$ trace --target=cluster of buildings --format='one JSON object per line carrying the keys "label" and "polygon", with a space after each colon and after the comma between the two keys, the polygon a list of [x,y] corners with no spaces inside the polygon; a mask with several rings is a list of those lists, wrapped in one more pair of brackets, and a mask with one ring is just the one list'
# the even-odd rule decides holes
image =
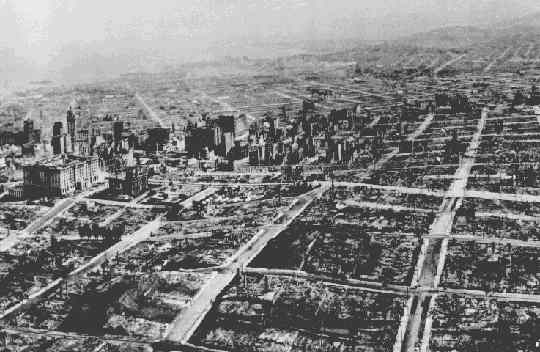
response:
{"label": "cluster of buildings", "polygon": [[[63,122],[55,122],[53,126],[53,134],[51,142],[53,153],[52,157],[23,166],[23,189],[13,189],[13,195],[19,197],[60,197],[74,192],[87,190],[96,184],[105,181],[105,174],[103,170],[103,159],[92,150],[87,129],[77,130],[76,125],[76,116],[70,107],[67,113],[66,123],[67,131],[63,130]],[[132,162],[114,170],[113,174],[107,178],[110,192],[116,194],[122,194],[134,197],[148,190],[149,168]],[[119,151],[125,148],[130,149],[129,141],[125,138],[123,122],[115,120],[113,131],[112,157],[117,157]]]}
{"label": "cluster of buildings", "polygon": [[266,116],[262,123],[251,125],[248,141],[248,160],[251,165],[263,165],[296,164],[311,159],[318,161],[337,163],[345,163],[351,160],[356,153],[364,152],[366,140],[358,138],[361,131],[365,131],[365,121],[369,116],[360,106],[344,107],[333,110],[326,114],[319,112],[312,101],[304,101],[302,108],[295,117],[285,111],[278,117]]}
{"label": "cluster of buildings", "polygon": [[[143,128],[137,124],[133,125],[117,118],[99,122],[87,120],[87,116],[81,117],[85,110],[80,107],[70,107],[66,113],[65,118],[52,124],[52,134],[44,141],[42,131],[34,125],[34,120],[27,117],[20,128],[12,126],[4,129],[0,134],[1,155],[1,168],[12,167],[18,174],[17,180],[22,179],[22,184],[8,187],[10,198],[15,199],[61,197],[76,191],[84,191],[96,184],[105,181],[107,171],[111,192],[135,196],[147,190],[150,171],[147,166],[128,164],[124,162],[131,150],[136,149],[152,154],[163,150],[169,143],[171,132],[170,128],[155,127]],[[231,127],[224,124],[219,126],[225,130],[223,141],[216,142],[225,153],[230,150],[230,145],[234,143],[234,118]],[[15,160],[10,163],[8,159],[10,153]],[[42,112],[40,112],[40,121],[44,121]]]}
{"label": "cluster of buildings", "polygon": [[33,154],[35,145],[41,143],[41,129],[35,128],[33,120],[29,119],[25,119],[23,122],[23,130],[8,130],[0,132],[0,145],[12,145],[21,146],[23,154]]}
{"label": "cluster of buildings", "polygon": [[205,116],[195,121],[190,121],[186,129],[185,138],[185,148],[188,156],[200,159],[207,159],[211,153],[224,158],[234,158],[233,151],[235,144],[235,116],[224,116],[222,115],[214,119]]}
{"label": "cluster of buildings", "polygon": [[[313,102],[305,101],[301,109],[296,115],[285,109],[277,117],[269,113],[261,120],[250,125],[247,138],[235,137],[235,116],[221,116],[213,119],[206,117],[189,123],[186,129],[185,142],[185,147],[188,157],[204,160],[213,156],[229,161],[245,159],[251,166],[266,166],[286,164],[296,164],[306,159],[318,155],[330,161],[344,162],[350,159],[357,148],[357,141],[351,135],[363,129],[367,115],[358,107],[334,110],[328,116],[318,112]],[[342,133],[344,130],[351,133]]]}
{"label": "cluster of buildings", "polygon": [[[357,161],[361,166],[364,160],[372,160],[383,150],[385,138],[400,141],[399,148],[401,153],[410,153],[419,149],[406,137],[410,134],[409,121],[414,122],[418,116],[429,113],[471,114],[478,113],[474,107],[479,104],[466,94],[438,93],[432,96],[414,100],[405,100],[393,110],[378,112],[378,116],[372,116],[372,110],[358,105],[338,105],[332,110],[319,109],[317,100],[304,100],[297,112],[284,108],[277,114],[268,113],[262,119],[250,124],[246,134],[237,137],[238,125],[242,124],[242,119],[233,115],[213,116],[206,114],[188,122],[187,127],[176,134],[175,128],[153,127],[138,133],[130,127],[130,123],[116,119],[105,121],[106,125],[92,123],[84,128],[77,128],[78,113],[69,108],[65,121],[54,122],[50,145],[53,156],[24,167],[24,179],[23,194],[59,196],[78,190],[83,190],[104,179],[100,174],[102,166],[106,166],[109,173],[109,190],[113,193],[128,195],[134,197],[148,190],[149,168],[138,164],[117,163],[120,159],[133,149],[138,149],[159,159],[162,150],[167,159],[170,155],[187,156],[187,167],[225,169],[233,169],[237,160],[239,165],[268,166],[326,163],[348,165]],[[25,150],[31,151],[34,145],[41,142],[41,130],[34,128],[33,120],[26,120],[18,138]],[[456,134],[445,145],[446,153],[450,156],[464,153],[464,145]],[[171,155],[171,146],[175,144],[175,135],[181,135],[184,146],[179,145]],[[389,118],[399,116],[400,126],[391,126]],[[316,94],[323,97],[332,93],[328,89]],[[533,89],[530,98],[539,94]],[[185,160],[181,157],[174,159]]]}
{"label": "cluster of buildings", "polygon": [[[23,186],[22,197],[48,197],[63,196],[78,191],[86,190],[97,183],[104,181],[99,158],[95,156],[89,155],[90,149],[87,130],[76,131],[76,116],[70,107],[67,113],[66,120],[67,131],[63,129],[63,121],[54,122],[51,143],[53,153],[52,157],[23,166]],[[32,125],[25,121],[25,131],[27,125]]]}

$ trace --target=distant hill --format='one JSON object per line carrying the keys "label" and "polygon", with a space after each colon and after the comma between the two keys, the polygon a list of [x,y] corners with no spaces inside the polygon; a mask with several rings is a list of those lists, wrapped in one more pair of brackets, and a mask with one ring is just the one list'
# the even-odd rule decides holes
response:
{"label": "distant hill", "polygon": [[491,40],[512,42],[512,41],[529,38],[540,38],[540,12],[536,12],[510,20],[500,22],[493,25],[489,28],[493,33]]}
{"label": "distant hill", "polygon": [[496,23],[491,27],[498,30],[502,30],[510,28],[540,28],[540,10],[527,15]]}
{"label": "distant hill", "polygon": [[481,26],[461,26],[445,27],[400,38],[397,42],[413,46],[439,48],[449,49],[454,48],[466,48],[481,43],[496,41],[506,41],[526,37],[540,36],[540,12],[535,12],[530,14],[512,19]]}
{"label": "distant hill", "polygon": [[427,32],[415,34],[398,40],[400,43],[414,46],[425,47],[446,48],[444,49],[457,48],[461,48],[470,46],[476,43],[489,40],[492,34],[488,29],[470,26],[455,26],[441,28]]}

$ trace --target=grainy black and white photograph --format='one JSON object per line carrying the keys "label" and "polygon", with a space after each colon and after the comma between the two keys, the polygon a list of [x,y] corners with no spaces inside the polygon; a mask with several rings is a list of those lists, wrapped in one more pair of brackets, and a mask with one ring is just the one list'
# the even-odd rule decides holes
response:
{"label": "grainy black and white photograph", "polygon": [[0,0],[0,352],[540,352],[540,0]]}

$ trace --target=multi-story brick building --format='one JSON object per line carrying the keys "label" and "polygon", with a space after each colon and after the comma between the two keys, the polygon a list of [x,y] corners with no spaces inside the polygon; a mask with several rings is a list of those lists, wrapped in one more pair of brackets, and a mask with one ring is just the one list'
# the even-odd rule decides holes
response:
{"label": "multi-story brick building", "polygon": [[96,156],[88,157],[84,157],[69,155],[60,155],[47,160],[24,166],[23,170],[24,178],[24,190],[25,196],[62,196],[72,193],[77,190],[86,190],[96,183],[104,181],[99,164],[99,160]]}

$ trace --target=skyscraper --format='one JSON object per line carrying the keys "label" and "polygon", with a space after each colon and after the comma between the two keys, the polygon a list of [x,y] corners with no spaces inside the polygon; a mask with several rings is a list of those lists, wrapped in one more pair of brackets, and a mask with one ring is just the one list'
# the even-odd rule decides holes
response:
{"label": "skyscraper", "polygon": [[[76,145],[76,117],[71,108],[71,106],[67,112],[67,131],[68,137],[70,141],[71,149]],[[74,152],[74,150],[69,150],[69,152]]]}
{"label": "skyscraper", "polygon": [[116,148],[119,148],[122,137],[122,133],[124,129],[123,121],[114,121],[113,126],[113,140]]}
{"label": "skyscraper", "polygon": [[23,143],[30,143],[34,141],[34,125],[33,120],[29,119],[25,120],[24,121],[23,129],[24,139]]}
{"label": "skyscraper", "polygon": [[53,126],[53,134],[51,142],[53,150],[54,155],[63,154],[65,151],[65,137],[63,131],[63,126],[62,122],[55,122]]}

